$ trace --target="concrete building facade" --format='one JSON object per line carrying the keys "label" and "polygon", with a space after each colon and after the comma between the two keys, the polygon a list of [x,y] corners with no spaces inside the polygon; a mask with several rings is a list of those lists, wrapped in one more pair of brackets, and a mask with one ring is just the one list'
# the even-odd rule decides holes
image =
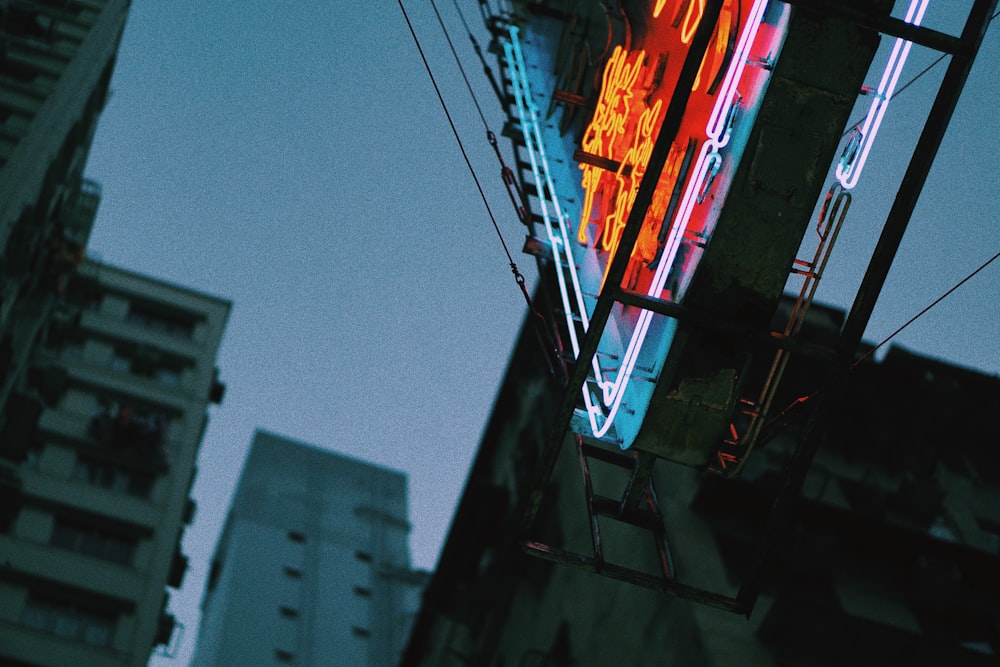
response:
{"label": "concrete building facade", "polygon": [[27,368],[9,394],[1,430],[6,519],[0,527],[0,655],[15,664],[145,665],[154,646],[169,643],[174,629],[165,586],[179,587],[188,563],[179,548],[184,524],[191,522],[195,507],[189,496],[209,403],[221,401],[223,390],[214,361],[231,305],[227,301],[87,260],[77,270],[30,350]]}
{"label": "concrete building facade", "polygon": [[187,564],[178,547],[182,531],[195,512],[189,493],[209,402],[222,399],[214,361],[230,308],[229,302],[83,258],[100,198],[100,187],[82,175],[99,115],[103,107],[130,3],[126,0],[2,0],[0,8],[0,482],[0,660],[11,665],[145,665],[154,646],[169,644],[174,631],[166,586],[179,586]]}
{"label": "concrete building facade", "polygon": [[105,104],[115,57],[129,6],[128,0],[88,0],[60,2],[0,1],[0,405],[6,403],[39,333],[73,270],[83,256],[100,197],[100,186],[81,177],[100,112]]}
{"label": "concrete building facade", "polygon": [[409,556],[406,477],[400,472],[350,458],[266,432],[257,431],[215,553],[202,606],[202,618],[193,665],[241,664],[387,666],[396,664],[418,604],[424,575],[411,569]]}
{"label": "concrete building facade", "polygon": [[[993,573],[1000,564],[1000,480],[991,436],[993,416],[1000,407],[1000,379],[892,347],[881,362],[869,359],[854,369],[848,392],[804,482],[798,510],[777,541],[756,605],[749,618],[610,576],[527,556],[519,539],[520,511],[531,480],[530,458],[543,444],[540,426],[555,412],[550,378],[529,323],[515,350],[436,570],[431,578],[401,666],[451,667],[466,665],[547,667],[637,665],[650,667],[896,665],[993,665],[1000,650],[1000,588]],[[734,593],[750,569],[770,510],[808,418],[809,400],[788,411],[736,480],[678,465],[659,467],[654,478],[673,573],[701,585]],[[581,468],[575,448],[568,447],[556,466],[553,491],[532,537],[586,554],[592,540]],[[650,574],[659,570],[650,533],[600,516],[604,552],[609,567],[624,563]],[[778,403],[786,407],[814,390],[823,364],[801,360],[790,365]],[[830,341],[843,321],[842,311],[815,305],[803,333],[805,340]],[[595,494],[618,489],[626,474],[605,462],[590,460],[589,473]],[[928,414],[949,415],[948,420],[927,420]]]}

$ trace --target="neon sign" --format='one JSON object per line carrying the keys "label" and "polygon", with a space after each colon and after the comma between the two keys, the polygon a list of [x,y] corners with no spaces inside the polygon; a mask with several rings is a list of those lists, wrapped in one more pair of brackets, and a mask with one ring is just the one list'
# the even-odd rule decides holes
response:
{"label": "neon sign", "polygon": [[[731,134],[731,121],[736,117],[732,114],[740,99],[736,91],[767,7],[767,0],[756,0],[751,9],[710,116],[705,131],[706,139],[695,162],[681,201],[671,225],[647,295],[658,299],[662,295],[684,233],[687,229],[699,197],[704,200],[704,186],[706,175],[714,170],[716,174],[722,161],[720,151],[728,145]],[[653,312],[641,310],[624,354],[620,360],[620,369],[612,381],[598,382],[603,392],[603,407],[587,405],[592,432],[598,438],[607,433],[621,408],[641,351],[653,320]],[[627,449],[635,435],[619,429],[620,446]]]}
{"label": "neon sign", "polygon": [[[553,181],[542,138],[542,129],[538,116],[538,107],[531,95],[527,72],[519,40],[519,27],[511,26],[509,32],[510,40],[503,45],[510,73],[515,102],[540,204],[540,211],[557,268],[556,275],[570,342],[574,357],[579,357],[580,349],[575,319],[578,318],[584,333],[589,327],[589,316],[584,300],[568,231],[568,218],[564,212]],[[599,374],[600,370],[596,358],[592,363],[593,373]]]}
{"label": "neon sign", "polygon": [[[853,132],[836,171],[836,178],[846,191],[855,187],[862,172],[909,53],[912,43],[901,38],[896,38],[889,58],[862,126]],[[929,0],[911,0],[904,22],[919,26],[925,13]]]}
{"label": "neon sign", "polygon": [[[795,335],[801,327],[851,202],[850,189],[857,184],[906,60],[911,43],[897,37],[894,43],[868,112],[862,125],[854,127],[850,132],[836,169],[835,179],[820,210],[817,228],[818,242],[812,261],[795,260],[793,272],[805,276],[784,331],[784,336]],[[739,473],[756,442],[788,360],[786,350],[778,350],[775,354],[769,373],[755,399],[743,398],[741,411],[749,419],[741,434],[734,424],[730,424],[731,435],[716,452],[718,464],[713,464],[716,470],[734,475]],[[908,24],[920,25],[929,0],[911,0],[905,19]]]}
{"label": "neon sign", "polygon": [[[695,3],[689,4],[681,30],[681,42],[686,45],[690,43],[695,31],[703,16],[705,7],[705,0],[695,0]],[[695,7],[697,4],[697,17],[694,16]]]}
{"label": "neon sign", "polygon": [[[681,43],[686,45],[690,43],[694,33],[704,14],[705,6],[705,0],[687,0],[686,11],[681,28]],[[658,18],[667,0],[657,0],[652,13],[653,18]],[[678,6],[676,10],[675,25],[681,25],[681,20],[679,14],[683,7]]]}
{"label": "neon sign", "polygon": [[[583,288],[592,294],[602,286],[645,172],[662,117],[663,106],[673,90],[658,90],[662,72],[649,67],[646,47],[629,52],[616,47],[605,65],[598,102],[581,144],[582,150],[597,159],[580,164],[583,195],[577,237],[581,245],[571,244],[567,216],[557,195],[542,139],[542,131],[515,25],[504,47],[520,124],[541,205],[540,211],[552,249],[569,340],[574,356],[579,357],[581,336],[589,329],[589,314]],[[686,233],[710,234],[719,210],[711,202],[713,187],[718,198],[725,196],[716,178],[727,188],[730,172],[742,153],[750,123],[769,73],[758,68],[752,78],[743,75],[762,23],[768,1],[756,0],[746,12],[734,47],[728,57],[733,17],[728,3],[719,23],[711,78],[715,80],[725,67],[725,75],[701,92],[689,106],[643,222],[626,281],[648,295],[661,299],[678,270],[675,264],[693,268],[694,260],[684,260],[679,250]],[[582,391],[583,407],[572,427],[596,438],[612,439],[623,449],[630,447],[636,436],[674,332],[675,321],[619,304],[604,332]],[[680,27],[662,25],[646,37],[662,53],[665,41],[672,40],[672,49],[685,49],[683,37],[702,17],[693,5],[688,5],[688,22]],[[783,29],[769,32],[765,53],[773,52],[783,37]],[[744,121],[742,138],[736,149],[729,147],[734,132]],[[683,287],[671,286],[670,297],[679,300]],[[590,223],[596,224],[591,243],[588,237]],[[704,70],[711,56],[707,52],[701,66]]]}
{"label": "neon sign", "polygon": [[662,100],[657,100],[653,107],[645,109],[640,116],[635,131],[634,141],[627,151],[615,176],[617,193],[614,210],[607,218],[605,224],[605,232],[602,236],[602,244],[612,256],[616,253],[630,211],[635,199],[651,155],[653,146],[653,132],[662,104]]}
{"label": "neon sign", "polygon": [[[602,89],[594,114],[581,143],[582,149],[589,154],[599,157],[612,158],[626,133],[626,123],[633,112],[634,88],[646,56],[645,50],[630,54],[617,45],[606,64],[602,78]],[[614,185],[606,177],[607,170],[584,162],[580,167],[583,174],[582,181],[585,194],[578,239],[582,243],[587,243],[586,228],[592,217],[595,197],[600,193],[609,199]],[[602,248],[608,250],[613,244],[609,235],[603,228],[599,233]],[[620,166],[617,174],[620,180],[622,170]],[[599,223],[604,223],[603,216]]]}

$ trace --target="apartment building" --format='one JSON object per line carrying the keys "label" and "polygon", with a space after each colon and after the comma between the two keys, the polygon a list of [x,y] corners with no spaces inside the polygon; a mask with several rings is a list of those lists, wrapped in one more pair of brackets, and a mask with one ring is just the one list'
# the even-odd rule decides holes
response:
{"label": "apartment building", "polygon": [[100,185],[83,178],[82,174],[99,115],[105,103],[115,57],[129,6],[128,0],[3,0],[0,4],[0,405],[5,405],[38,334],[72,271],[83,256],[100,197]]}
{"label": "apartment building", "polygon": [[209,403],[221,401],[224,387],[218,380],[215,358],[231,305],[224,300],[88,260],[80,266],[29,355],[30,366],[8,400],[1,434],[6,512],[0,532],[0,655],[16,664],[145,665],[154,646],[169,643],[174,629],[165,586],[179,587],[188,563],[179,546],[184,525],[192,520],[195,507],[189,496]]}
{"label": "apartment building", "polygon": [[104,102],[129,7],[129,0],[4,0],[0,5],[0,498],[0,655],[5,664],[145,665],[153,646],[169,642],[173,628],[165,586],[179,586],[186,564],[178,549],[183,523],[191,520],[194,507],[188,496],[209,401],[221,399],[222,387],[216,376],[215,357],[230,306],[223,300],[83,259],[100,198],[100,186],[81,175]]}
{"label": "apartment building", "polygon": [[202,605],[202,618],[193,665],[245,664],[264,665],[341,665],[383,667],[395,665],[404,646],[426,574],[410,568],[406,478],[403,473],[259,430],[255,435],[212,564]]}

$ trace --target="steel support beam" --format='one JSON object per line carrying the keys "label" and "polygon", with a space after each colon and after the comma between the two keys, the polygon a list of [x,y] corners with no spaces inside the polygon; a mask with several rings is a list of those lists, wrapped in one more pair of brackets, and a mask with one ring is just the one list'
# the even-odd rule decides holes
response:
{"label": "steel support beam", "polygon": [[617,299],[622,303],[673,318],[697,328],[720,333],[759,344],[770,349],[782,349],[803,357],[829,363],[834,362],[837,357],[833,349],[817,344],[800,341],[792,337],[773,331],[768,332],[696,310],[687,305],[665,300],[623,289]]}
{"label": "steel support beam", "polygon": [[749,616],[759,594],[766,567],[791,519],[797,505],[804,480],[814,455],[829,431],[823,426],[831,420],[837,404],[846,389],[848,378],[848,364],[855,354],[932,164],[996,5],[999,0],[976,0],[962,33],[963,55],[953,56],[909,164],[873,255],[841,334],[838,347],[843,363],[831,371],[821,389],[814,395],[816,403],[793,453],[784,481],[770,512],[762,543],[753,561],[737,596],[740,609]]}
{"label": "steel support beam", "polygon": [[833,17],[841,18],[863,27],[894,37],[900,37],[919,45],[928,47],[940,52],[971,57],[973,53],[965,40],[933,29],[916,26],[890,16],[882,16],[856,9],[832,0],[782,0],[795,7]]}
{"label": "steel support beam", "polygon": [[705,605],[736,613],[746,613],[736,598],[708,591],[692,586],[679,583],[673,580],[655,576],[606,562],[598,563],[595,559],[539,543],[530,541],[523,544],[523,549],[531,555],[560,564],[572,566],[580,569],[639,586],[672,594]]}

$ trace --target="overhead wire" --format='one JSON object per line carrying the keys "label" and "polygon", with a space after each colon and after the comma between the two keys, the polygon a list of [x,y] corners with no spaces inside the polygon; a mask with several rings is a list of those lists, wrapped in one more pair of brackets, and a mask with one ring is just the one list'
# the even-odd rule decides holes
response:
{"label": "overhead wire", "polygon": [[[449,33],[435,2],[432,0],[430,3],[460,72],[464,82],[469,92],[475,107],[485,127],[489,132],[489,125],[472,87],[467,75],[452,41]],[[466,20],[456,0],[452,0],[455,8],[475,48],[479,48],[478,42],[476,41]]]}
{"label": "overhead wire", "polygon": [[508,260],[512,272],[519,285],[523,285],[524,279],[517,267],[504,238],[479,179],[472,164],[437,82],[402,0],[396,0],[399,6],[436,94],[467,167],[472,177]]}
{"label": "overhead wire", "polygon": [[953,286],[915,315],[908,320],[883,340],[851,364],[852,369],[864,361],[906,328],[976,275],[983,270],[994,261],[1000,258],[1000,252],[997,253]]}
{"label": "overhead wire", "polygon": [[[546,351],[548,363],[553,374],[565,382],[566,374],[559,347],[551,335],[544,317],[535,307],[526,286],[526,281],[513,258],[459,133],[407,12],[401,0],[397,1],[404,18],[463,157],[467,167],[473,179],[508,260],[511,271],[535,322],[537,332]],[[504,162],[495,138],[486,119],[435,2],[431,0],[431,5],[478,112],[486,128],[488,140],[496,153],[502,168],[501,173],[508,192],[522,222],[527,223],[529,219],[525,196],[517,184],[514,174]],[[519,209],[511,187],[516,188],[523,204]]]}
{"label": "overhead wire", "polygon": [[[488,142],[493,149],[501,167],[501,177],[520,221],[528,227],[531,217],[527,198],[514,172],[505,163],[496,138],[487,121],[445,24],[434,0],[430,0],[430,3],[472,100],[484,125]],[[548,362],[551,372],[565,382],[566,378],[565,364],[562,359],[561,349],[544,316],[535,307],[522,278],[518,283],[533,319],[540,342],[546,352]],[[453,0],[453,4],[484,67],[484,71],[497,93],[498,97],[502,97],[489,67],[485,62],[478,44],[456,0]]]}
{"label": "overhead wire", "polygon": [[[877,344],[856,360],[848,367],[848,371],[852,371],[865,360],[870,357],[879,349],[933,308],[1000,257],[1000,252],[998,252],[946,291]],[[762,430],[771,429],[791,410],[797,406],[807,402],[819,395],[822,391],[818,390],[810,394],[799,397],[795,399],[773,417],[767,421]],[[760,439],[762,445],[773,436],[778,434],[774,433],[769,437],[763,436]]]}
{"label": "overhead wire", "polygon": [[[848,370],[852,370],[944,299],[998,258],[1000,254],[999,252],[984,263],[911,318],[892,333],[852,363]],[[924,68],[896,90],[894,97],[898,97],[901,93],[930,71],[949,55],[945,52]],[[818,391],[811,394],[797,398],[767,422],[764,427],[766,429],[772,426],[790,410],[796,406],[806,402],[821,393]],[[852,132],[854,128],[862,122],[863,118],[849,125],[850,129],[841,136],[845,137]],[[987,20],[987,26],[1000,16],[1000,9]]]}
{"label": "overhead wire", "polygon": [[[501,167],[501,177],[507,190],[509,198],[514,206],[520,221],[527,226],[530,222],[530,211],[527,198],[514,173],[507,165],[499,148],[496,136],[491,129],[453,43],[448,30],[442,18],[435,2],[431,0],[431,5],[472,100],[485,127],[487,140],[493,149]],[[495,90],[498,97],[502,97],[491,70],[485,62],[480,48],[466,21],[456,0],[452,0],[455,8],[484,67],[484,71],[491,85]]]}
{"label": "overhead wire", "polygon": [[[525,281],[512,256],[458,131],[402,0],[396,0],[401,11],[466,164],[473,179],[507,258],[516,282],[520,288],[532,313],[541,317],[533,305],[525,285]],[[999,252],[984,263],[911,318],[883,340],[850,365],[849,370],[853,369],[990,264],[1000,257]],[[496,152],[504,171],[508,170],[496,144],[495,137],[491,130],[438,9],[435,2],[431,0],[431,5],[477,111],[486,129],[488,139]],[[941,62],[948,54],[942,54],[896,91],[896,97]],[[818,395],[818,391],[812,394],[798,398],[780,412],[765,425],[767,429],[795,406],[804,403]],[[474,46],[481,55],[478,45],[457,2],[453,0],[457,12]],[[999,10],[989,18],[988,24],[1000,16]],[[487,75],[492,74],[486,66]]]}

